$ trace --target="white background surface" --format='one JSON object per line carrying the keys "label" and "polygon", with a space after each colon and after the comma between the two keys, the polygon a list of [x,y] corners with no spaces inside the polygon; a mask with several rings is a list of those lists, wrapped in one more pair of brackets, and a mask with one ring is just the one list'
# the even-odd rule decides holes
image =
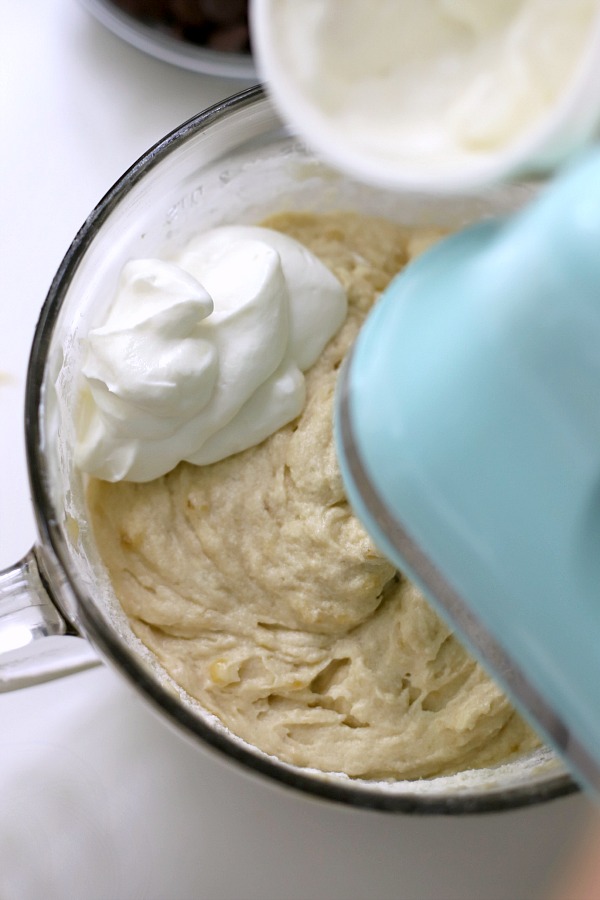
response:
{"label": "white background surface", "polygon": [[[111,671],[101,668],[42,686],[0,696],[0,900],[130,900],[255,900],[514,900],[544,897],[564,854],[578,838],[588,811],[580,795],[529,810],[460,819],[416,818],[352,811],[310,800],[252,778],[174,735]],[[22,413],[27,358],[37,316],[54,272],[81,222],[115,179],[155,140],[210,103],[232,92],[239,86],[181,71],[145,56],[105,31],[71,0],[3,0],[0,30],[1,103],[0,286],[0,567],[11,565],[29,549],[35,538],[25,466]]]}

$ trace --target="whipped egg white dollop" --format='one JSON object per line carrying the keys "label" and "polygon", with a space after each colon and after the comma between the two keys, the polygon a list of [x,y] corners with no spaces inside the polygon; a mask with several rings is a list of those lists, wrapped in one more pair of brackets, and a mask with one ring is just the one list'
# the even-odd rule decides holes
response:
{"label": "whipped egg white dollop", "polygon": [[77,427],[76,464],[85,472],[108,481],[148,481],[170,472],[180,461],[207,465],[255,445],[298,416],[305,402],[304,373],[317,359],[346,317],[347,299],[341,283],[317,258],[294,239],[264,227],[223,225],[198,236],[188,244],[175,262],[152,259],[131,260],[123,267],[115,300],[103,325],[89,331],[82,369],[83,381]]}

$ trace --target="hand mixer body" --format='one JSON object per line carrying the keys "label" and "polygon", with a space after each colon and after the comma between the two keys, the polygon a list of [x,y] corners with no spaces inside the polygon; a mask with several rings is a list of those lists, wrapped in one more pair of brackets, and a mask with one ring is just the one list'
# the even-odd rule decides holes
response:
{"label": "hand mixer body", "polygon": [[584,783],[600,789],[600,156],[596,154],[572,169],[512,220],[479,224],[440,243],[401,273],[385,292],[363,328],[340,380],[336,424],[339,457],[348,495],[364,525],[382,550],[417,582],[497,676]]}

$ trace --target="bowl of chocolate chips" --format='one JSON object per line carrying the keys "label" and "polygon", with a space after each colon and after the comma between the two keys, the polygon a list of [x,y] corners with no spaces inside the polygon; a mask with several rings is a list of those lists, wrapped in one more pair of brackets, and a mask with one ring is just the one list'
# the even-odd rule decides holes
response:
{"label": "bowl of chocolate chips", "polygon": [[249,82],[257,81],[251,53],[248,23],[248,0],[82,0],[83,4],[105,27],[124,40],[141,50],[174,65],[203,74],[236,79]]}

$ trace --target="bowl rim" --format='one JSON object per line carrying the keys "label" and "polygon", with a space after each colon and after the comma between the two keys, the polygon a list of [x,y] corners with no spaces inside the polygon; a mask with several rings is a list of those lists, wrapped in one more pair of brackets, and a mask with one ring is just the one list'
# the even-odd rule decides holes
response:
{"label": "bowl rim", "polygon": [[[148,675],[147,668],[112,632],[78,581],[77,575],[54,508],[50,479],[45,477],[47,460],[44,436],[44,401],[48,356],[52,335],[70,283],[97,232],[128,191],[158,164],[190,139],[231,115],[265,102],[272,106],[264,89],[257,85],[233,95],[195,115],[152,146],[113,185],[85,220],[59,266],[41,310],[30,352],[25,395],[25,443],[32,498],[43,555],[49,559],[47,575],[51,582],[60,581],[56,591],[50,590],[59,607],[70,606],[66,600],[61,604],[60,591],[64,591],[77,612],[76,623],[67,611],[66,616],[110,664],[180,731],[245,769],[312,796],[360,808],[390,812],[429,814],[467,814],[505,810],[536,804],[577,792],[578,786],[564,769],[528,784],[490,790],[486,793],[466,787],[442,797],[409,788],[419,782],[390,781],[390,790],[383,790],[383,782],[370,782],[288,765],[209,725],[182,703],[163,685]],[[409,785],[405,793],[394,793],[393,785]],[[53,579],[51,572],[59,573],[59,579]],[[437,779],[426,779],[433,785]]]}

